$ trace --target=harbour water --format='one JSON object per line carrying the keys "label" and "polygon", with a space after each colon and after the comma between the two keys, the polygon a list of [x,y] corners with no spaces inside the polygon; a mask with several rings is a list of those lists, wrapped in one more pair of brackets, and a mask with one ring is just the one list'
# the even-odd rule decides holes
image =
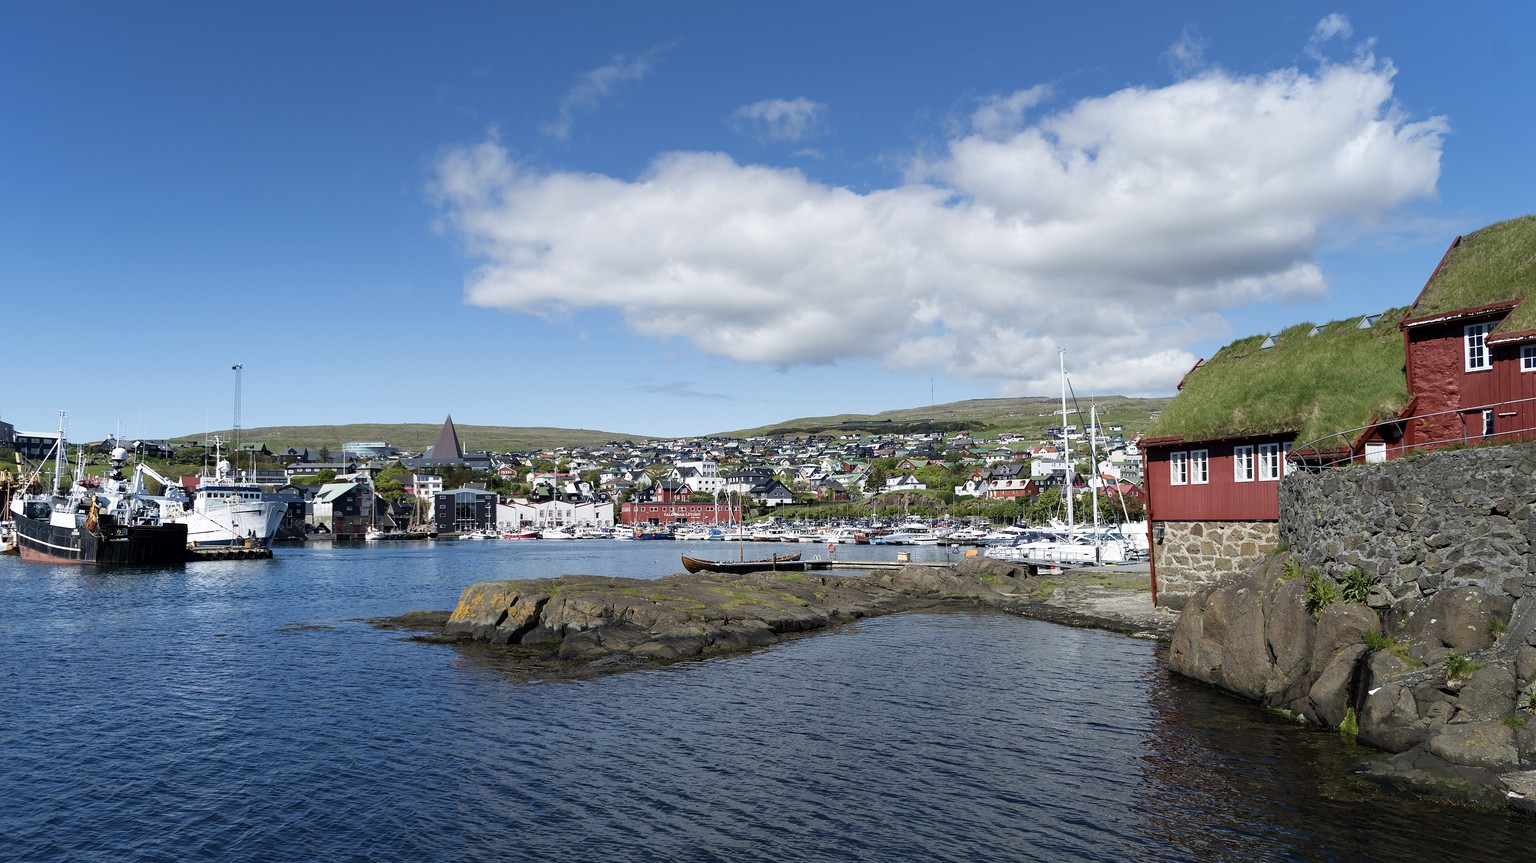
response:
{"label": "harbour water", "polygon": [[[1307,729],[1161,671],[1154,643],[979,611],[915,613],[868,620],[757,652],[577,681],[529,681],[505,672],[486,651],[412,642],[363,620],[423,608],[450,608],[469,582],[576,572],[654,577],[678,570],[678,552],[735,558],[733,544],[444,542],[280,549],[270,561],[199,562],[170,568],[107,571],[0,561],[0,861],[494,861],[563,859],[646,861],[826,860],[1372,860],[1523,859],[1536,835],[1533,821],[1380,794],[1348,776],[1352,751],[1331,734]],[[871,558],[886,551],[863,547],[838,554]],[[952,554],[921,547],[914,559]]]}

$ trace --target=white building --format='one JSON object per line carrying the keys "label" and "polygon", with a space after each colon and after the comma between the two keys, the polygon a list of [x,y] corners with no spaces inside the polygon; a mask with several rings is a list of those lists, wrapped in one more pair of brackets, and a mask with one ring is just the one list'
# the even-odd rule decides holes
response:
{"label": "white building", "polygon": [[523,499],[516,499],[506,504],[497,504],[497,524],[504,529],[513,529],[531,527],[536,529],[575,526],[612,528],[614,524],[614,507],[612,503],[592,500],[574,501],[554,499],[545,501],[533,502]]}
{"label": "white building", "polygon": [[410,484],[415,496],[424,502],[430,504],[435,500],[435,496],[444,491],[443,478],[437,475],[430,475],[412,474],[410,480]]}

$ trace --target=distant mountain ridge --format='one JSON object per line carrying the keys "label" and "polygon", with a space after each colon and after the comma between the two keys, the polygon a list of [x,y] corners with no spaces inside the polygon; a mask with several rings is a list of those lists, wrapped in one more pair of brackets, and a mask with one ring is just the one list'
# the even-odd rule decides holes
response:
{"label": "distant mountain ridge", "polygon": [[[971,400],[921,407],[896,409],[873,414],[849,414],[795,419],[760,427],[682,436],[651,435],[584,429],[537,427],[482,426],[454,422],[465,450],[524,451],[569,446],[596,446],[613,441],[670,440],[679,437],[720,437],[743,438],[772,434],[793,435],[847,432],[914,431],[927,427],[950,431],[967,430],[980,439],[1007,432],[1038,437],[1046,428],[1059,425],[1060,398],[1042,396]],[[381,441],[405,450],[422,451],[434,443],[442,427],[441,421],[432,423],[366,424],[256,427],[241,429],[242,441],[263,443],[275,453],[288,448],[327,449],[338,455],[344,443],[358,441]],[[1074,424],[1085,422],[1090,403],[1098,406],[1100,424],[1123,427],[1127,436],[1143,431],[1171,399],[1167,398],[1134,398],[1117,396],[1078,397],[1077,402],[1085,417],[1069,420]],[[173,440],[206,438],[215,433],[231,440],[232,430],[176,436]]]}

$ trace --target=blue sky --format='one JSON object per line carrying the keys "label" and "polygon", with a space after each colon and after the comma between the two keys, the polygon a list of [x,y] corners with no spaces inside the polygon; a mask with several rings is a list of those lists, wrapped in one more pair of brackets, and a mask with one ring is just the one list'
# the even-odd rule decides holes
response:
{"label": "blue sky", "polygon": [[970,398],[1053,393],[1059,347],[1078,394],[1169,395],[1188,365],[1235,337],[1409,304],[1454,236],[1531,211],[1535,11],[1518,3],[1450,15],[1441,4],[594,3],[466,4],[11,3],[0,10],[0,299],[7,352],[0,418],[24,429],[51,429],[65,409],[73,438],[181,436],[232,425],[235,363],[242,363],[242,426],[412,422],[592,428],[639,435],[692,436],[809,415],[876,411]]}

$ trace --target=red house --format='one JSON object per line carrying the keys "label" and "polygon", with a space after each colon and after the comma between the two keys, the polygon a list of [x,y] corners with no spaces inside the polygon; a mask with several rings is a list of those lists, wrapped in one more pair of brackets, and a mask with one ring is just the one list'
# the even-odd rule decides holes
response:
{"label": "red house", "polygon": [[1234,342],[1194,368],[1180,385],[1181,391],[1142,441],[1152,541],[1153,586],[1159,602],[1176,606],[1195,591],[1271,548],[1278,537],[1278,479],[1292,467],[1315,469],[1352,461],[1379,461],[1417,448],[1536,439],[1536,217],[1526,216],[1456,237],[1410,308],[1317,327],[1305,323],[1271,336],[1256,336]]}
{"label": "red house", "polygon": [[1157,603],[1178,607],[1202,587],[1243,568],[1278,542],[1278,485],[1288,468],[1289,451],[1300,442],[1319,452],[1349,454],[1359,434],[1329,438],[1335,432],[1366,427],[1380,419],[1395,419],[1408,400],[1403,373],[1403,341],[1397,326],[1404,312],[1400,310],[1321,325],[1299,324],[1274,335],[1253,336],[1233,342],[1191,370],[1180,385],[1180,391],[1141,440],[1151,544],[1152,577]]}
{"label": "red house", "polygon": [[1385,453],[1437,443],[1530,440],[1536,427],[1536,217],[1529,216],[1496,224],[1454,240],[1402,322],[1407,358],[1407,385],[1414,398],[1401,417],[1402,438]]}
{"label": "red house", "polygon": [[649,500],[622,503],[620,509],[620,523],[627,525],[715,524],[734,523],[738,517],[738,505],[727,501],[699,502],[689,501],[690,491],[686,485],[664,482],[659,485],[653,498]]}

